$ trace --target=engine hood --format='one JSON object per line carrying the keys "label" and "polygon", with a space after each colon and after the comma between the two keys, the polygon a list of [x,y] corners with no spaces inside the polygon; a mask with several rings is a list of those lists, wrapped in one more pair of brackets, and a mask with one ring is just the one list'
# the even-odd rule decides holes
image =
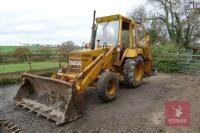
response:
{"label": "engine hood", "polygon": [[[100,48],[98,49],[93,49],[95,50],[87,49],[78,50],[70,52],[69,57],[69,64],[77,64],[79,65],[81,69],[83,69],[89,65],[91,63],[92,63],[93,60],[97,58],[95,57],[98,57],[101,53],[105,51],[105,49]],[[72,66],[75,67],[75,66],[76,65]]]}
{"label": "engine hood", "polygon": [[91,58],[96,57],[104,51],[103,49],[97,49],[93,50],[89,49],[85,49],[83,50],[77,50],[70,52],[69,57],[69,59],[80,59],[78,60],[83,59],[87,59],[93,57]]}

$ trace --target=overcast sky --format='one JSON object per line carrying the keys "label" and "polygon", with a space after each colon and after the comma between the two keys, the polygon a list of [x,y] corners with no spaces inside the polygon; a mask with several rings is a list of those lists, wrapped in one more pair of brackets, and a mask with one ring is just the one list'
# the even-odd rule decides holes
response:
{"label": "overcast sky", "polygon": [[83,42],[89,42],[90,38],[91,27],[93,12],[94,8],[97,12],[97,17],[102,16],[116,14],[120,14],[125,15],[133,8],[137,7],[142,4],[146,4],[145,0],[0,0],[0,45],[18,45],[24,43],[31,43],[54,44],[59,44],[64,41],[71,40],[80,45]]}

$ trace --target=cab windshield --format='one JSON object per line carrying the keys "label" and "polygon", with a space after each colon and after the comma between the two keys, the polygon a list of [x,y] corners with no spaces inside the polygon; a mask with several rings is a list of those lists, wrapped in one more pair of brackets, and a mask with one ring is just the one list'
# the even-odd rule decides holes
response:
{"label": "cab windshield", "polygon": [[99,40],[99,44],[101,45],[105,43],[108,44],[112,44],[114,46],[117,44],[118,40],[119,23],[119,22],[117,19],[117,21],[103,22],[99,23],[97,28],[96,41],[97,45]]}

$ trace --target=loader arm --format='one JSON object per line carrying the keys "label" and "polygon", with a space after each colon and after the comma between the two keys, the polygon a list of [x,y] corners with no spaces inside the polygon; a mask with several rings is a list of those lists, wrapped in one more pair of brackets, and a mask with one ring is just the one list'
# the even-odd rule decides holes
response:
{"label": "loader arm", "polygon": [[114,48],[112,47],[110,48],[109,48],[107,52],[104,52],[101,54],[89,65],[79,74],[75,80],[74,84],[78,91],[84,91],[84,89],[96,79],[97,79],[97,77],[101,72],[103,70],[109,69],[108,70],[112,68]]}

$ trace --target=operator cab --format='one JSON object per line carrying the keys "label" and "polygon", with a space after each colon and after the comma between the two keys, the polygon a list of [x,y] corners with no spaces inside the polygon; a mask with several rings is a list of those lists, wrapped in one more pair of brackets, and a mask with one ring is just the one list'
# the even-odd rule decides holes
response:
{"label": "operator cab", "polygon": [[123,52],[123,49],[130,48],[135,48],[139,46],[139,42],[143,36],[142,24],[125,17],[121,15],[117,14],[117,15],[108,16],[104,17],[96,18],[97,27],[95,44],[96,44],[97,47],[101,47],[105,45],[112,46],[121,49]]}

